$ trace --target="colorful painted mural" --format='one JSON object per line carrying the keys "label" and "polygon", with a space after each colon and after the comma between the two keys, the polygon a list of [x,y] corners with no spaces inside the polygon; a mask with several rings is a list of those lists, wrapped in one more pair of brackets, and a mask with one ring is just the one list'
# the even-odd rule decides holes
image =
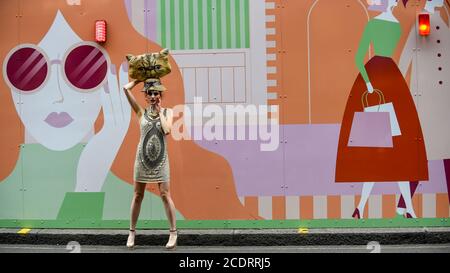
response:
{"label": "colorful painted mural", "polygon": [[[449,4],[446,0],[385,0],[379,1],[349,0],[79,0],[13,0],[0,2],[1,37],[0,54],[2,73],[0,84],[0,146],[0,227],[128,227],[133,189],[133,165],[139,138],[139,124],[121,88],[129,81],[126,55],[171,49],[172,73],[163,80],[168,90],[162,105],[175,109],[175,132],[169,139],[170,185],[180,227],[206,228],[257,227],[362,227],[449,226],[450,137],[449,112],[450,93],[448,68],[450,43]],[[149,184],[142,208],[140,226],[150,228],[167,227],[166,215],[157,188]],[[108,23],[107,43],[94,43],[94,21],[102,19]],[[431,34],[425,38],[419,35],[417,21],[419,12],[431,15]],[[137,92],[135,96],[143,106],[145,97]]]}

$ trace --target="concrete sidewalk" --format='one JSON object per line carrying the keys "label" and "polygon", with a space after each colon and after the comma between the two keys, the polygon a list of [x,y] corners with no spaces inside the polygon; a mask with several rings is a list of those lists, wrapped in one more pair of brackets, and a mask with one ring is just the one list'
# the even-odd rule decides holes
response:
{"label": "concrete sidewalk", "polygon": [[[360,229],[312,229],[308,230],[280,229],[259,229],[195,230],[183,229],[179,230],[179,245],[190,246],[301,246],[324,245],[366,245],[370,242],[374,241],[384,245],[445,244],[450,243],[450,228],[396,228],[388,229],[384,228]],[[63,229],[41,229],[31,230],[25,234],[19,234],[20,229],[0,229],[0,244],[55,245],[65,245],[73,240],[83,245],[119,246],[127,242],[128,230],[91,230],[79,229],[75,230]],[[168,230],[138,230],[136,239],[140,245],[159,246],[167,242]]]}

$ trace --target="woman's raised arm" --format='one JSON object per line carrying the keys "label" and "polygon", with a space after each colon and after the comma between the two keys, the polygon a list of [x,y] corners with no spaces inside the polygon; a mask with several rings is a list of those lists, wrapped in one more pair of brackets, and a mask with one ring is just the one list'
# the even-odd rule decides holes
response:
{"label": "woman's raised arm", "polygon": [[131,92],[131,91],[139,82],[135,80],[127,84],[123,87],[124,91],[131,106],[134,111],[138,116],[140,118],[141,118],[144,112],[144,109],[139,105]]}

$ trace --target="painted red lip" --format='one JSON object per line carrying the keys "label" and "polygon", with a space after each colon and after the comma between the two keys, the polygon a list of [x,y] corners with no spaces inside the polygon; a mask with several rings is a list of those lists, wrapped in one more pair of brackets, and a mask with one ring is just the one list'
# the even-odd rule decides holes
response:
{"label": "painted red lip", "polygon": [[68,113],[64,112],[59,113],[53,112],[49,114],[45,120],[46,123],[55,128],[63,128],[67,126],[73,122],[74,120]]}

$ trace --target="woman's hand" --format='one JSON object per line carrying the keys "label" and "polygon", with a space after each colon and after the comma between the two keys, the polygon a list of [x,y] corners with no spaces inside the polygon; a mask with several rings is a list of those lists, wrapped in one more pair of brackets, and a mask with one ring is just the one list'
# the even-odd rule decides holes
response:
{"label": "woman's hand", "polygon": [[[159,105],[160,110],[159,115],[161,122],[162,128],[164,133],[167,135],[171,133],[173,122],[173,111],[170,109],[165,109],[163,108]],[[166,115],[164,115],[164,111],[166,111]]]}
{"label": "woman's hand", "polygon": [[123,86],[123,89],[126,90],[130,90],[134,88],[140,81],[136,80],[135,80],[133,81],[132,81]]}
{"label": "woman's hand", "polygon": [[161,114],[162,107],[161,106],[161,98],[157,98],[156,101],[155,106],[154,104],[155,113],[160,114]]}

